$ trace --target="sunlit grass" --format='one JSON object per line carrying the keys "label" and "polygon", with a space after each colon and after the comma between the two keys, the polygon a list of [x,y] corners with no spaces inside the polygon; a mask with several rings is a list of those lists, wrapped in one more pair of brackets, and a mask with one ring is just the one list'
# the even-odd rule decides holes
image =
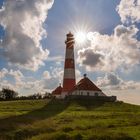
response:
{"label": "sunlit grass", "polygon": [[125,140],[129,140],[140,139],[140,106],[138,106],[122,103],[97,103],[81,101],[70,101],[72,102],[62,101],[37,100],[35,101],[22,101],[4,102],[0,102],[0,139],[18,139],[18,140],[22,139],[43,140],[49,139],[52,140],[82,140],[80,139],[87,140],[118,140],[122,139]]}

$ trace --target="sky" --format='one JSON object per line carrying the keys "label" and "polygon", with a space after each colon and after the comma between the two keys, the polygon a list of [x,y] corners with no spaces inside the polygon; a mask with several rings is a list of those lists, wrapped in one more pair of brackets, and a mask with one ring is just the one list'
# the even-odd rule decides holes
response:
{"label": "sky", "polygon": [[5,87],[9,87],[17,91],[22,95],[29,95],[35,93],[43,93],[47,91],[51,92],[54,89],[61,83],[62,83],[65,51],[65,45],[66,35],[70,30],[75,36],[81,31],[86,37],[85,42],[81,43],[75,42],[75,51],[76,77],[77,83],[82,77],[85,72],[89,78],[101,88],[106,95],[116,95],[119,100],[134,104],[140,104],[140,30],[140,0],[114,0],[39,0],[0,0],[0,88]]}

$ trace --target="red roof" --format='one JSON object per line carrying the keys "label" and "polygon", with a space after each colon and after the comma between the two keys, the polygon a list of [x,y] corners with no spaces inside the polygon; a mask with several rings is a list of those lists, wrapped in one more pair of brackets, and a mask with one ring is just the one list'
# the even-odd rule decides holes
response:
{"label": "red roof", "polygon": [[52,95],[61,95],[62,89],[62,87],[60,86],[58,87],[53,91],[52,90]]}
{"label": "red roof", "polygon": [[84,78],[80,80],[77,84],[71,91],[71,92],[75,90],[83,90],[96,91],[101,91],[90,79],[85,76]]}

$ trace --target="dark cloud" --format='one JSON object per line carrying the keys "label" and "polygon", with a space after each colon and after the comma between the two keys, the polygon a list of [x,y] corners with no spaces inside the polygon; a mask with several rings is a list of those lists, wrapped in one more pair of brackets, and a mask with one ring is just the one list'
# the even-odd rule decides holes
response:
{"label": "dark cloud", "polygon": [[99,63],[101,63],[101,59],[102,55],[98,53],[93,52],[93,50],[89,49],[90,50],[85,50],[82,55],[82,57],[86,58],[83,60],[83,64],[90,65],[90,66],[94,66],[98,64]]}
{"label": "dark cloud", "polygon": [[91,67],[96,67],[94,66],[101,65],[99,66],[103,65],[102,59],[105,57],[101,54],[97,52],[93,52],[95,51],[91,48],[85,48],[87,49],[79,50],[78,53],[78,61],[83,65]]}
{"label": "dark cloud", "polygon": [[108,84],[111,85],[119,85],[122,81],[119,77],[112,73],[111,73],[107,75],[107,78],[109,82]]}

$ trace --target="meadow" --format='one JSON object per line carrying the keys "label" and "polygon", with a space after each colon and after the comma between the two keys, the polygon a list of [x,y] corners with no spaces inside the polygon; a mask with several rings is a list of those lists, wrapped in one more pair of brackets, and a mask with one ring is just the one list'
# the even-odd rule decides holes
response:
{"label": "meadow", "polygon": [[0,103],[0,140],[140,140],[140,106],[133,105],[120,102],[111,103],[111,102],[94,102],[90,100],[84,101],[72,100],[74,101],[55,100],[51,100],[48,99],[44,100],[36,100],[2,101]]}

